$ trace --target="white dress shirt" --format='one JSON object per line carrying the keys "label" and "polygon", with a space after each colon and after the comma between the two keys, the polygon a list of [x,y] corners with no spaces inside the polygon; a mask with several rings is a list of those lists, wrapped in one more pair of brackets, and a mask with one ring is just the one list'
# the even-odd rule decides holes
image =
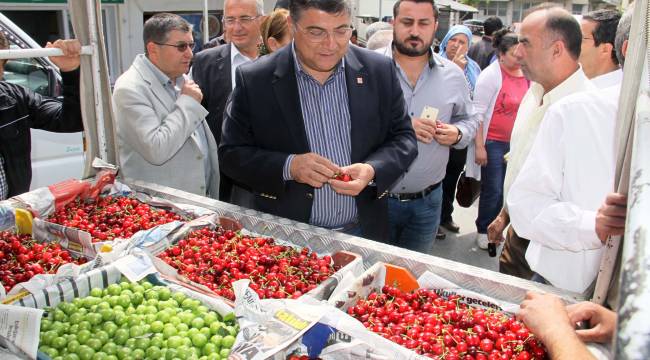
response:
{"label": "white dress shirt", "polygon": [[231,48],[231,81],[232,89],[234,90],[236,84],[235,77],[235,72],[237,67],[248,62],[252,62],[253,60],[246,56],[241,53],[233,43],[230,44]]}
{"label": "white dress shirt", "polygon": [[613,190],[615,167],[615,126],[620,86],[616,89],[600,90],[574,94],[559,101],[548,108],[528,157],[511,187],[507,199],[511,222],[519,235],[530,240],[526,255],[530,267],[553,285],[573,292],[582,293],[589,289],[598,272],[602,253],[604,248],[595,231],[595,220],[596,212],[609,192]]}
{"label": "white dress shirt", "polygon": [[[520,105],[512,132],[510,144],[510,151],[507,155],[507,166],[504,184],[504,204],[507,204],[506,200],[511,183],[513,183],[525,161],[536,137],[539,126],[549,106],[567,96],[574,93],[596,89],[586,76],[580,67],[576,72],[569,77],[563,82],[544,95],[544,88],[539,84],[533,82],[523,99]],[[514,230],[518,232],[516,226]]]}
{"label": "white dress shirt", "polygon": [[621,84],[623,77],[623,73],[621,69],[617,69],[617,70],[595,77],[591,79],[592,83],[599,89],[604,89],[609,88],[613,86]]}

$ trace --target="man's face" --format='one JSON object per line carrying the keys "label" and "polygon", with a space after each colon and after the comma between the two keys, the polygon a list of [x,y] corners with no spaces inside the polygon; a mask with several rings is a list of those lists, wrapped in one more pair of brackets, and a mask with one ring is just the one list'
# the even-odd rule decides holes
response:
{"label": "man's face", "polygon": [[545,37],[545,11],[536,11],[527,16],[522,23],[519,38],[519,43],[516,48],[514,53],[520,65],[523,72],[527,79],[543,84],[549,73],[552,74],[552,50],[550,45]]}
{"label": "man's face", "polygon": [[[193,37],[191,32],[184,32],[177,30],[173,30],[169,33],[167,41],[162,45],[153,43],[154,51],[150,51],[150,60],[162,71],[170,77],[170,79],[174,79],[188,72],[193,55],[192,48],[189,44],[193,44]],[[181,52],[177,46],[183,47],[184,44],[187,45]]]}
{"label": "man's face", "polygon": [[581,53],[579,59],[584,71],[588,78],[592,78],[597,70],[598,63],[603,60],[599,58],[599,50],[600,46],[596,48],[593,33],[597,26],[597,23],[592,21],[583,19],[580,24],[582,33]]}
{"label": "man's face", "polygon": [[452,59],[457,55],[459,48],[463,54],[467,52],[468,46],[468,37],[464,34],[456,34],[448,40],[446,50],[447,58]]}
{"label": "man's face", "polygon": [[258,15],[255,1],[251,0],[228,0],[224,6],[224,23],[225,31],[228,35],[229,41],[235,45],[239,49],[250,49],[257,46],[260,36],[260,18]]}
{"label": "man's face", "polygon": [[393,43],[397,51],[403,55],[415,57],[424,55],[428,52],[432,44],[437,25],[433,9],[430,3],[418,3],[410,1],[405,1],[400,3],[398,14],[394,21],[394,36]]}
{"label": "man's face", "polygon": [[350,18],[348,14],[344,12],[336,14],[332,14],[319,10],[311,8],[301,12],[298,21],[294,22],[294,18],[291,18],[292,33],[294,34],[295,48],[302,65],[310,70],[321,72],[328,72],[334,69],[335,67],[347,52],[352,31],[350,24]]}

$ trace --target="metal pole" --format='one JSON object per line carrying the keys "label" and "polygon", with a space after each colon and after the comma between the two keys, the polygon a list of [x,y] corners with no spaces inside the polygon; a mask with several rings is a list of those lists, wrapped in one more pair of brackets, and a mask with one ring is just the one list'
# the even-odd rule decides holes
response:
{"label": "metal pole", "polygon": [[209,30],[208,7],[208,0],[204,0],[203,17],[203,44],[207,44],[209,41],[209,35],[210,37]]}
{"label": "metal pole", "polygon": [[[10,59],[29,58],[46,57],[55,56],[59,56],[63,55],[63,50],[56,48],[41,48],[37,49],[14,49],[0,50],[0,59]],[[81,55],[92,55],[94,47],[90,46],[82,46],[81,51]]]}
{"label": "metal pole", "polygon": [[93,54],[91,57],[91,69],[93,81],[93,89],[96,115],[96,119],[98,142],[98,148],[99,156],[103,161],[108,161],[107,147],[104,120],[104,113],[101,90],[100,66],[99,62],[98,43],[98,32],[96,20],[96,5],[98,5],[101,10],[101,5],[100,0],[87,0],[87,7],[89,26],[89,37],[90,45],[93,50]]}
{"label": "metal pole", "polygon": [[381,21],[382,19],[382,10],[383,0],[379,0],[379,17],[378,15],[379,19],[377,20]]}

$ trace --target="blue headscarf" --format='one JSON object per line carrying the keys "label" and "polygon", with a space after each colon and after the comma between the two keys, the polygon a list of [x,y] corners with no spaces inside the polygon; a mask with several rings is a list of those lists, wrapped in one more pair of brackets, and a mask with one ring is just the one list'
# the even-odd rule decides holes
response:
{"label": "blue headscarf", "polygon": [[[443,39],[440,45],[440,55],[445,58],[450,60],[446,54],[446,50],[448,42],[452,37],[458,34],[462,34],[466,35],[468,42],[467,47],[470,48],[472,41],[472,33],[470,29],[466,26],[462,25],[456,25],[451,27],[448,32]],[[464,70],[465,76],[469,84],[470,88],[473,93],[478,76],[481,72],[480,67],[477,63],[466,54],[465,57],[467,60],[467,64]]]}

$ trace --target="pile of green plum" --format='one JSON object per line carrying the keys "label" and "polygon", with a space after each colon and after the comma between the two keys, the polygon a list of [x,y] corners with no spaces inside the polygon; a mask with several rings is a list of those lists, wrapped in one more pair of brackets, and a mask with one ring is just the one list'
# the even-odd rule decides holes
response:
{"label": "pile of green plum", "polygon": [[167,287],[153,285],[146,281],[135,283],[123,281],[118,284],[113,284],[104,289],[94,288],[87,297],[74,299],[71,303],[64,302],[53,308],[48,308],[41,324],[39,350],[54,360],[74,360],[201,359],[210,360],[227,358],[239,329],[233,313],[222,317],[202,304],[199,300],[192,299],[180,292],[173,292]]}

